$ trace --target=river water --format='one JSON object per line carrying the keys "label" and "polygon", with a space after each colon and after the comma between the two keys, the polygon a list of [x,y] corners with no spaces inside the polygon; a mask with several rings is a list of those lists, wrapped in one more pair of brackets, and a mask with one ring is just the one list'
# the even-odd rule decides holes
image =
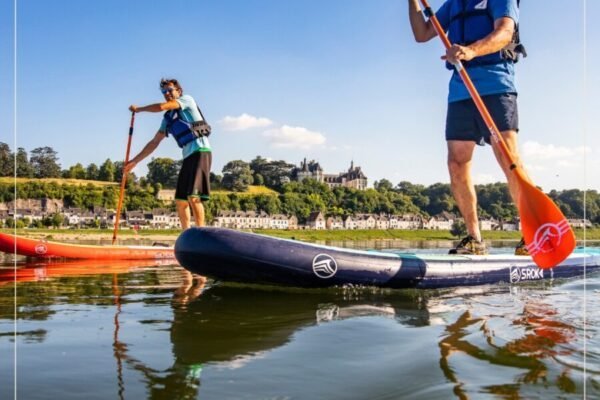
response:
{"label": "river water", "polygon": [[[386,290],[371,288],[345,288],[306,290],[198,281],[177,265],[155,265],[136,262],[103,262],[35,263],[17,258],[17,285],[14,284],[14,263],[6,257],[0,268],[0,399],[115,399],[479,399],[560,399],[600,398],[600,274],[575,279],[519,285],[499,285],[441,290]],[[399,248],[402,244],[377,243],[343,243],[346,247]],[[447,244],[426,252],[442,252]],[[411,244],[415,249],[434,246]],[[494,248],[499,253],[509,248]]]}

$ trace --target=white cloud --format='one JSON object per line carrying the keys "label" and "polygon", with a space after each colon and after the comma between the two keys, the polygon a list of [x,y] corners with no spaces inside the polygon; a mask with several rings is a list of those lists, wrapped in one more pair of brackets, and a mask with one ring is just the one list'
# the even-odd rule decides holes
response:
{"label": "white cloud", "polygon": [[583,171],[584,166],[583,162],[584,156],[589,155],[592,151],[590,147],[582,146],[575,146],[571,147],[565,146],[559,146],[551,144],[543,144],[533,141],[528,141],[523,144],[522,151],[522,156],[527,170],[531,172],[536,172],[548,174],[552,176],[558,176],[558,172],[561,168],[574,171],[579,170]]}
{"label": "white cloud", "polygon": [[491,174],[486,174],[480,173],[474,175],[473,180],[475,184],[481,184],[481,185],[499,182],[504,182],[506,178],[498,176],[495,176]]}
{"label": "white cloud", "polygon": [[539,172],[543,172],[547,170],[548,168],[544,166],[539,164],[535,164],[525,163],[524,165],[526,170],[531,172],[535,171]]}
{"label": "white cloud", "polygon": [[295,127],[284,125],[278,128],[265,131],[263,135],[268,138],[274,147],[294,147],[306,149],[315,146],[323,145],[326,140],[325,136],[319,132],[314,132],[302,127]]}
{"label": "white cloud", "polygon": [[242,131],[255,128],[264,128],[269,126],[273,124],[273,123],[270,119],[262,117],[257,117],[244,113],[239,116],[235,117],[229,116],[224,117],[224,118],[218,122],[225,131]]}
{"label": "white cloud", "polygon": [[534,141],[528,141],[523,144],[523,149],[522,151],[523,157],[538,160],[555,160],[565,162],[573,162],[573,160],[579,159],[586,153],[591,153],[591,148],[582,146],[575,147],[557,146],[550,144],[545,145]]}

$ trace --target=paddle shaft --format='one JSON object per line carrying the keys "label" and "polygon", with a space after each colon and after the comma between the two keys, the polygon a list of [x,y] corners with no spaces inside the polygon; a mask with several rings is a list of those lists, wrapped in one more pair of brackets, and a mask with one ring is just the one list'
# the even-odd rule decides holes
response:
{"label": "paddle shaft", "polygon": [[120,216],[121,211],[123,202],[125,186],[127,177],[127,173],[125,173],[125,167],[129,161],[130,151],[132,139],[135,117],[135,112],[132,112],[129,131],[127,147],[126,152],[125,161],[123,165],[123,170],[120,191],[119,199],[116,213],[115,217],[115,221],[113,233],[112,244],[114,245],[116,241],[119,224]]}
{"label": "paddle shaft", "polygon": [[[460,60],[453,64],[459,74],[484,121],[493,139],[509,164],[511,170],[517,174],[520,178],[524,179],[521,173],[516,170],[517,166],[505,141],[497,127],[468,74]],[[428,3],[427,0],[421,0],[424,7],[424,13],[430,20],[437,34],[442,41],[446,49],[450,49],[452,45]]]}

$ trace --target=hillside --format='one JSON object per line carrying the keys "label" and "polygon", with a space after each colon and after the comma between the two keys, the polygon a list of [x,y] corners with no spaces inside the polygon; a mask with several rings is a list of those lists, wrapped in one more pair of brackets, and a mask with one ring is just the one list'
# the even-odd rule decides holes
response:
{"label": "hillside", "polygon": [[[56,183],[60,185],[64,184],[68,185],[83,186],[90,184],[101,187],[119,185],[119,183],[115,182],[111,182],[88,180],[73,179],[53,178],[16,178],[17,183],[17,184],[21,184],[30,182],[51,183]],[[0,177],[0,184],[14,184],[15,178],[11,177]]]}
{"label": "hillside", "polygon": [[250,185],[247,191],[243,192],[233,192],[225,189],[211,190],[211,194],[228,194],[235,193],[239,195],[278,195],[279,193],[265,186],[260,186]]}
{"label": "hillside", "polygon": [[[64,184],[78,186],[86,186],[90,184],[97,187],[112,186],[118,186],[120,182],[111,182],[88,180],[73,179],[53,178],[16,178],[17,184],[22,184],[30,182],[49,183],[56,183],[60,185]],[[277,195],[277,192],[265,186],[259,186],[251,185],[246,192],[234,192],[223,189],[213,190],[212,194],[225,194],[236,193],[240,195],[257,195],[261,194],[266,195]],[[12,177],[0,177],[0,184],[13,184],[16,179]]]}

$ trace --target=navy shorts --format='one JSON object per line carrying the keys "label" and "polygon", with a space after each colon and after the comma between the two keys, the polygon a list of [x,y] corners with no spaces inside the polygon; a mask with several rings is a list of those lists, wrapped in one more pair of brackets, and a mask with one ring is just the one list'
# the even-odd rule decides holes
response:
{"label": "navy shorts", "polygon": [[[490,144],[490,133],[474,103],[471,99],[449,103],[446,122],[446,140],[472,141],[480,145],[486,143]],[[492,95],[483,96],[482,99],[500,132],[511,130],[518,131],[518,118],[517,93],[504,93]]]}
{"label": "navy shorts", "polygon": [[210,174],[212,159],[212,152],[195,152],[183,160],[182,166],[178,178],[175,196],[175,200],[186,200],[190,197],[200,197],[201,200],[208,200],[210,196]]}

